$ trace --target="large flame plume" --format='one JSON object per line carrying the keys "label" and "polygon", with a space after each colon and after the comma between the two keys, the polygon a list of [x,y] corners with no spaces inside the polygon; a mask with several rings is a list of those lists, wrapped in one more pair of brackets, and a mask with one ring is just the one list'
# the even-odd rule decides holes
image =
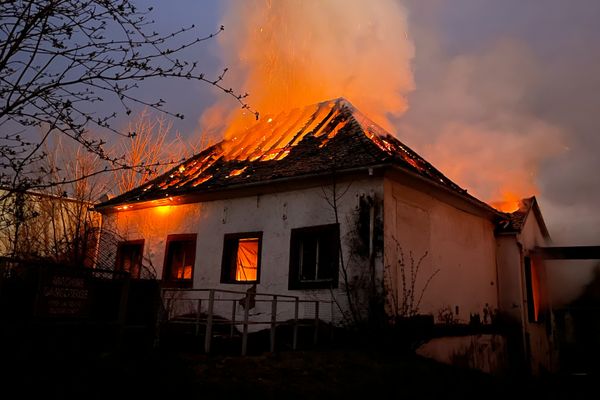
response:
{"label": "large flame plume", "polygon": [[[490,51],[480,55],[469,55],[450,58],[441,56],[436,43],[425,40],[419,42],[421,58],[415,61],[421,68],[420,90],[412,94],[410,99],[414,109],[404,115],[408,108],[407,97],[415,87],[411,67],[415,51],[409,32],[406,11],[397,0],[380,0],[369,3],[345,0],[310,1],[294,0],[229,0],[223,20],[226,30],[220,39],[223,62],[229,67],[225,84],[250,92],[251,106],[260,112],[264,121],[275,124],[280,113],[343,96],[371,119],[419,151],[437,167],[476,196],[503,211],[517,211],[520,199],[539,193],[536,181],[539,165],[562,149],[560,130],[522,109],[528,90],[535,85],[539,68],[528,50],[509,42],[501,42]],[[244,141],[261,141],[260,130],[249,128],[256,123],[253,113],[240,111],[231,99],[223,97],[201,115],[200,128],[208,137],[241,140],[241,134],[256,132],[245,136]]]}
{"label": "large flame plume", "polygon": [[[406,12],[398,2],[393,0],[380,0],[368,3],[343,0],[311,1],[292,0],[272,1],[259,0],[243,1],[231,0],[223,21],[227,31],[221,38],[224,62],[229,68],[227,83],[251,93],[250,104],[267,119],[277,113],[339,97],[345,97],[372,119],[392,132],[388,117],[401,115],[408,108],[405,95],[414,88],[410,64],[414,51],[408,32]],[[205,133],[230,138],[255,122],[252,113],[241,113],[229,99],[223,99],[201,115],[201,127]]]}

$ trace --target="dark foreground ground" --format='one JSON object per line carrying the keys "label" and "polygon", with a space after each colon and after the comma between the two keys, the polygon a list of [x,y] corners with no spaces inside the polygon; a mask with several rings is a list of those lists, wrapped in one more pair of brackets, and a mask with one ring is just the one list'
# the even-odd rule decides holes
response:
{"label": "dark foreground ground", "polygon": [[[352,399],[367,396],[385,396],[390,399],[456,398],[499,399],[524,398],[569,399],[597,397],[597,386],[590,376],[552,376],[535,380],[512,377],[499,378],[468,370],[450,367],[412,355],[407,351],[370,341],[323,346],[301,351],[283,351],[273,354],[256,352],[252,356],[220,355],[209,355],[172,349],[153,350],[148,346],[127,346],[104,348],[59,333],[49,341],[34,335],[30,338],[3,336],[0,383],[0,399],[25,398],[64,399],[109,399],[124,398],[133,399],[208,398],[259,398],[263,399],[338,398]],[[591,389],[596,395],[587,394]]]}

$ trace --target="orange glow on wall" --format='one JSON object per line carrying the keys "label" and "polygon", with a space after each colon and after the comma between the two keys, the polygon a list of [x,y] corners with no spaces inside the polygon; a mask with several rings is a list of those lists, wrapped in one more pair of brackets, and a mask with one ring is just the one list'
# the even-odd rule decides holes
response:
{"label": "orange glow on wall", "polygon": [[167,215],[171,213],[174,207],[175,206],[166,205],[162,205],[164,206],[158,206],[153,209],[155,209],[157,214],[162,215]]}

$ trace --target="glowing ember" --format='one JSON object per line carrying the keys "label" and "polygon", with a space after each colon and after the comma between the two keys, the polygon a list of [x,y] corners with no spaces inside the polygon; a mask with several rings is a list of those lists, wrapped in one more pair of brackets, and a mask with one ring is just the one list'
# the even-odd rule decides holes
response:
{"label": "glowing ember", "polygon": [[345,126],[345,121],[341,120],[334,124],[329,124],[340,112],[339,101],[328,101],[311,106],[280,113],[276,118],[270,118],[265,122],[259,122],[245,130],[243,136],[236,136],[234,140],[224,141],[222,157],[226,160],[251,161],[259,160],[261,161],[280,160],[289,154],[289,148],[298,145],[308,134],[316,138],[323,136],[329,139]]}
{"label": "glowing ember", "polygon": [[228,176],[229,177],[237,176],[243,173],[247,168],[248,167],[244,167],[240,169],[236,169],[231,172]]}
{"label": "glowing ember", "polygon": [[212,175],[208,175],[203,177],[202,177],[198,179],[194,182],[192,186],[196,187],[209,180],[212,178]]}
{"label": "glowing ember", "polygon": [[[275,159],[279,154],[281,150],[282,149],[277,149],[277,150],[270,152],[261,157],[261,161],[267,161]],[[261,156],[257,156],[255,159],[259,158]]]}

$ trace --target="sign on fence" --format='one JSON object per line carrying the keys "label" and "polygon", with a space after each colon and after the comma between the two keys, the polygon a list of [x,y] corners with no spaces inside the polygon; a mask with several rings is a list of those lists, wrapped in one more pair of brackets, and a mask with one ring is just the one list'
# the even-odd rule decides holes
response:
{"label": "sign on fence", "polygon": [[89,308],[89,289],[85,277],[66,270],[57,270],[47,269],[43,275],[38,306],[38,316],[59,317],[84,317],[88,316]]}

